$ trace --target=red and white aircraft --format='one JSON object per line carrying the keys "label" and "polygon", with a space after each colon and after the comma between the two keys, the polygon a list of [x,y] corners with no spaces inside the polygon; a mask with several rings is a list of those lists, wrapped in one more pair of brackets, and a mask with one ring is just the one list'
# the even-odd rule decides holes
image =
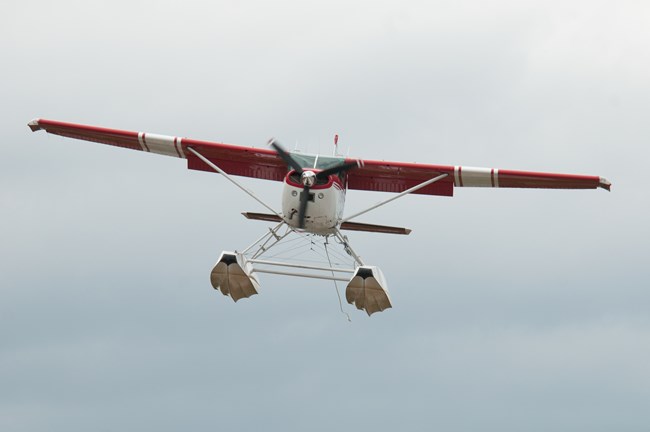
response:
{"label": "red and white aircraft", "polygon": [[[339,156],[312,155],[285,151],[274,139],[268,143],[273,149],[247,147],[150,133],[126,131],[36,118],[28,124],[32,131],[44,130],[52,134],[185,159],[190,170],[217,171],[264,206],[270,213],[243,213],[247,218],[277,222],[275,227],[242,252],[223,252],[211,273],[212,286],[235,301],[256,294],[259,288],[258,273],[267,273],[347,281],[346,296],[347,301],[370,314],[391,307],[385,278],[377,266],[367,266],[352,248],[341,230],[351,230],[398,234],[409,234],[410,230],[404,228],[351,222],[356,217],[407,194],[453,196],[454,188],[465,187],[576,189],[610,189],[611,183],[602,177],[584,175],[531,172],[500,169],[352,159]],[[283,242],[290,234],[309,235],[324,240],[329,266],[263,259],[268,250]],[[230,176],[232,175],[279,181],[284,183],[280,212],[274,209]],[[397,193],[388,199],[360,212],[344,217],[343,213],[347,189]],[[353,261],[352,268],[343,268],[332,264],[327,247],[329,237],[341,244]],[[293,271],[273,270],[279,267]],[[318,273],[305,273],[306,269]]]}

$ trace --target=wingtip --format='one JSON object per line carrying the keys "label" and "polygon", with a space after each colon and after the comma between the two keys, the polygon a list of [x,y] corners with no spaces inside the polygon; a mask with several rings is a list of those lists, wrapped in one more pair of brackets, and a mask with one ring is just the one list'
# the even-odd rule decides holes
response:
{"label": "wingtip", "polygon": [[37,119],[39,118],[31,120],[28,124],[28,126],[31,130],[33,132],[37,131],[41,129],[39,122],[40,119]]}
{"label": "wingtip", "polygon": [[601,176],[599,183],[599,187],[611,192],[611,182],[610,182],[606,179],[602,177]]}

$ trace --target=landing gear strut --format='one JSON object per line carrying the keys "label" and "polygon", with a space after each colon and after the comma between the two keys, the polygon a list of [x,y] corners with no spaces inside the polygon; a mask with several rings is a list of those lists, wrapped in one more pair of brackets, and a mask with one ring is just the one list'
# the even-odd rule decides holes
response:
{"label": "landing gear strut", "polygon": [[[365,265],[361,259],[351,247],[347,238],[337,230],[332,236],[337,239],[349,257],[346,259],[342,253],[335,253],[333,262],[329,255],[332,250],[327,248],[329,236],[310,235],[296,230],[281,222],[242,252],[223,252],[212,270],[210,279],[214,289],[231,298],[236,302],[241,299],[250,297],[258,293],[260,285],[258,275],[264,273],[347,282],[345,296],[347,301],[358,309],[366,311],[370,315],[392,307],[383,273],[378,267]],[[296,239],[308,242],[311,251],[322,258],[317,249],[321,241],[327,256],[328,265],[313,264],[313,260],[301,260],[296,257]],[[289,242],[294,256],[286,256],[280,249]],[[297,252],[302,255],[302,251]]]}

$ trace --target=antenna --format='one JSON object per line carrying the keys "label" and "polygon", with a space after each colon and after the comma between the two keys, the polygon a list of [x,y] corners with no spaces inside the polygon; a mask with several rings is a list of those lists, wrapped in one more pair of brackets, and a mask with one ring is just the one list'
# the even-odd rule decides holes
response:
{"label": "antenna", "polygon": [[334,149],[333,156],[337,156],[338,154],[338,142],[339,136],[340,135],[336,134],[334,136]]}

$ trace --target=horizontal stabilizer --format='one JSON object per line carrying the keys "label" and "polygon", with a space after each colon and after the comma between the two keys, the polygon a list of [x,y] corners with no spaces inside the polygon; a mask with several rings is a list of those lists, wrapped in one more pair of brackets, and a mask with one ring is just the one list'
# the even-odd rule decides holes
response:
{"label": "horizontal stabilizer", "polygon": [[390,226],[369,224],[352,222],[343,222],[341,225],[341,229],[345,230],[356,231],[360,231],[380,233],[407,235],[411,234],[411,229],[400,227],[396,227]]}
{"label": "horizontal stabilizer", "polygon": [[277,215],[251,212],[242,212],[242,215],[246,217],[248,219],[255,220],[259,220],[279,223],[283,220]]}
{"label": "horizontal stabilizer", "polygon": [[[411,233],[411,230],[407,228],[390,226],[369,224],[352,222],[345,222],[341,224],[341,229],[345,230],[370,232],[394,234],[407,235]],[[280,223],[282,220],[278,215],[251,212],[245,212],[241,213],[248,219],[255,220],[260,220]]]}

